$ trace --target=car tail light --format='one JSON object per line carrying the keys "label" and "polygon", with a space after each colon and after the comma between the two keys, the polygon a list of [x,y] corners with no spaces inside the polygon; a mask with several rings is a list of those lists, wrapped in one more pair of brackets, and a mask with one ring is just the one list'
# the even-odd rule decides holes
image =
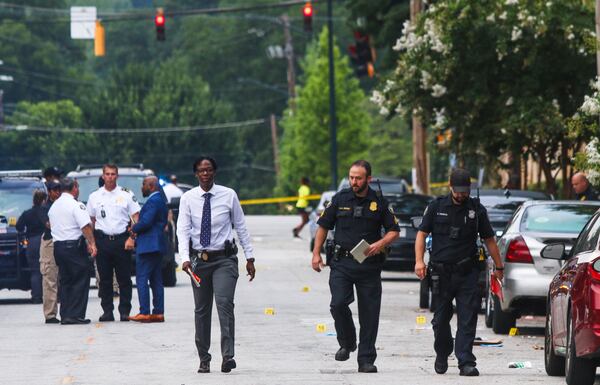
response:
{"label": "car tail light", "polygon": [[506,256],[506,262],[515,263],[533,263],[532,257],[528,247],[526,243],[522,237],[518,236],[510,242]]}
{"label": "car tail light", "polygon": [[600,281],[600,258],[597,259],[588,264],[588,272],[591,278],[595,280]]}

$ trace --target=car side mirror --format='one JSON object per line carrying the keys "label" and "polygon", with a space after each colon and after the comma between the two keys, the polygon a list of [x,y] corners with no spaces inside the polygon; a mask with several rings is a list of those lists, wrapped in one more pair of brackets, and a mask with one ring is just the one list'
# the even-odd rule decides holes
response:
{"label": "car side mirror", "polygon": [[551,244],[544,247],[541,251],[541,257],[546,259],[561,260],[564,258],[565,254],[565,245],[563,244],[558,243],[556,244]]}
{"label": "car side mirror", "polygon": [[422,222],[423,217],[419,216],[417,217],[411,217],[411,221],[413,228],[418,229],[420,226]]}

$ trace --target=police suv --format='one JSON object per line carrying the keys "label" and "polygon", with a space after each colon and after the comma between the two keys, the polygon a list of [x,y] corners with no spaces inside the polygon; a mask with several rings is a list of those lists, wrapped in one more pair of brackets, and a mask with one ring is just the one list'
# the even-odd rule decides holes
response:
{"label": "police suv", "polygon": [[0,289],[14,289],[31,290],[30,274],[31,270],[27,263],[26,256],[27,240],[24,235],[17,232],[15,225],[20,215],[26,210],[32,207],[33,192],[38,189],[45,191],[41,170],[16,170],[12,171],[0,171]]}
{"label": "police suv", "polygon": [[[155,175],[152,170],[144,168],[143,164],[133,164],[129,165],[118,165],[118,175],[117,184],[133,192],[139,204],[142,206],[147,198],[142,197],[141,188],[143,179],[148,176]],[[75,178],[78,182],[80,191],[79,196],[79,200],[86,203],[91,193],[98,189],[102,173],[102,165],[78,165],[76,170],[68,173],[67,177]],[[175,259],[176,241],[176,231],[175,224],[170,215],[167,230],[167,252],[163,257],[162,265],[163,283],[165,287],[171,287],[176,285],[176,272],[177,264]],[[135,271],[135,251],[132,255],[132,275]]]}

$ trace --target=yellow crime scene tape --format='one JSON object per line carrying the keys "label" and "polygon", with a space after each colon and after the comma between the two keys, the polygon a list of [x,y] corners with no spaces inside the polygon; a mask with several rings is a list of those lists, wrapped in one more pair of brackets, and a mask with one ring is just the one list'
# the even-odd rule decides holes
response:
{"label": "yellow crime scene tape", "polygon": [[[240,203],[243,205],[248,205],[265,204],[274,203],[293,202],[299,199],[298,195],[293,197],[276,197],[272,198],[252,199],[241,200]],[[303,199],[310,200],[319,200],[322,194],[313,194],[303,197]]]}

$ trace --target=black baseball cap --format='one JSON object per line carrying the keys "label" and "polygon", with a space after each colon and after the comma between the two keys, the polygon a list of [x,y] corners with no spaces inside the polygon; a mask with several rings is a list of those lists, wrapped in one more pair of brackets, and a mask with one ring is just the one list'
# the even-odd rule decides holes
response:
{"label": "black baseball cap", "polygon": [[450,178],[450,186],[452,187],[453,191],[459,193],[470,192],[471,186],[470,173],[466,170],[461,168],[457,168],[452,171]]}

